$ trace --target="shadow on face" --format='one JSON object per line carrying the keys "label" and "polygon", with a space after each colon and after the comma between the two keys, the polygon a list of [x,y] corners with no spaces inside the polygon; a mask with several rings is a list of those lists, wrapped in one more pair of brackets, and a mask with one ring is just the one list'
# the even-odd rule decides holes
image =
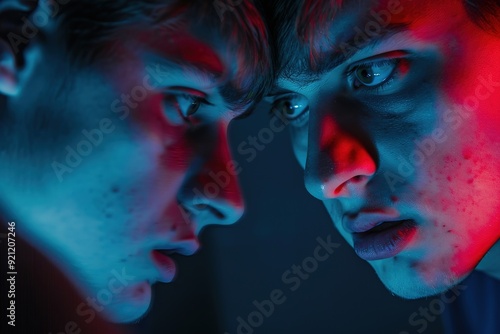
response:
{"label": "shadow on face", "polygon": [[[499,204],[495,190],[500,181],[496,173],[500,164],[497,133],[500,127],[500,68],[496,61],[500,40],[498,36],[479,27],[459,1],[427,2],[414,3],[410,1],[380,1],[371,6],[356,7],[354,2],[347,1],[337,8],[325,7],[321,21],[302,14],[309,11],[297,11],[298,32],[282,29],[278,44],[282,67],[276,90],[271,94],[276,110],[289,118],[295,155],[305,171],[305,184],[310,193],[323,201],[336,227],[359,256],[371,264],[385,285],[396,294],[408,298],[422,297],[443,291],[467,276],[500,238]],[[326,2],[314,2],[315,7],[326,6]],[[302,25],[310,19],[307,30],[301,30]],[[350,28],[344,27],[343,22],[352,22]]]}

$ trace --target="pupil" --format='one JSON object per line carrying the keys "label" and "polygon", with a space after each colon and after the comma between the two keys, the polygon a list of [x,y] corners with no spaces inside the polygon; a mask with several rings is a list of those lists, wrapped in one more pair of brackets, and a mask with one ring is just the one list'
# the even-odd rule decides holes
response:
{"label": "pupil", "polygon": [[372,72],[365,68],[363,68],[358,71],[358,72],[361,82],[369,84],[374,82],[374,76]]}
{"label": "pupil", "polygon": [[187,112],[187,116],[190,116],[196,113],[199,107],[199,102],[197,101],[193,101],[190,106],[190,107]]}

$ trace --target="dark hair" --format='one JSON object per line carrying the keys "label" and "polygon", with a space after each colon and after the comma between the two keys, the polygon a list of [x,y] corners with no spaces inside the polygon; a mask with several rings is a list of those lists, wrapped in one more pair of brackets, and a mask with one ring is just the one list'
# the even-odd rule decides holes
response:
{"label": "dark hair", "polygon": [[463,0],[467,10],[468,14],[474,22],[484,30],[496,34],[500,33],[499,29],[500,25],[500,0]]}
{"label": "dark hair", "polygon": [[[303,71],[315,68],[320,55],[315,53],[315,48],[310,47],[316,43],[316,38],[327,35],[327,31],[338,10],[347,4],[351,4],[358,1],[357,6],[362,6],[365,1],[359,0],[276,0],[272,8],[273,16],[271,29],[274,52],[279,55],[280,63],[276,66],[277,72],[286,77],[292,76]],[[464,5],[469,16],[475,24],[488,33],[500,34],[500,0],[455,0]]]}
{"label": "dark hair", "polygon": [[[63,34],[66,46],[75,63],[85,65],[97,60],[104,59],[114,50],[110,47],[124,32],[145,29],[161,29],[161,33],[173,34],[192,25],[207,27],[200,30],[205,34],[215,31],[221,37],[229,52],[236,54],[238,63],[237,72],[223,88],[225,95],[232,98],[231,102],[246,105],[265,96],[272,85],[272,70],[268,30],[260,12],[252,0],[240,0],[236,2],[196,0],[60,0],[54,17],[58,22],[58,28]],[[16,15],[20,22],[22,17],[29,16],[28,12],[11,11],[11,13],[0,13],[4,15]],[[38,1],[32,1],[30,10],[35,11]]]}
{"label": "dark hair", "polygon": [[190,23],[206,27],[205,32],[214,29],[221,35],[230,52],[236,53],[239,62],[238,71],[232,81],[225,88],[226,94],[235,97],[245,93],[244,97],[239,99],[238,103],[247,104],[266,95],[272,84],[272,71],[268,29],[259,11],[252,0],[240,0],[238,4],[230,7],[224,0],[221,9],[212,1],[200,0],[74,0],[61,7],[61,27],[67,31],[67,46],[76,59],[85,62],[100,56],[106,51],[106,45],[116,39],[118,34],[124,29],[157,27],[163,31],[174,34],[181,29],[186,29]]}

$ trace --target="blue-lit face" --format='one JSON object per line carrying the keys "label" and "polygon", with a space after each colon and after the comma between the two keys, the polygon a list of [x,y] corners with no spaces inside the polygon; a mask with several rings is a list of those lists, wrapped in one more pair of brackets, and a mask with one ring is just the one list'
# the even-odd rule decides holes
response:
{"label": "blue-lit face", "polygon": [[[498,197],[500,161],[500,38],[482,31],[472,22],[460,1],[409,1],[380,1],[378,6],[366,7],[360,12],[340,10],[336,17],[340,21],[354,22],[350,28],[339,29],[334,23],[329,46],[337,49],[338,63],[326,64],[327,71],[318,74],[286,73],[281,76],[273,98],[275,111],[285,114],[290,120],[293,145],[297,159],[305,171],[305,184],[310,193],[323,201],[336,227],[360,257],[369,262],[385,285],[396,294],[410,299],[441,292],[463,279],[476,267],[499,277],[498,254],[500,234],[500,202]],[[323,49],[313,51],[309,54],[320,54],[328,49],[323,45]],[[294,51],[281,49],[281,54]]]}
{"label": "blue-lit face", "polygon": [[89,321],[97,313],[119,322],[132,321],[146,313],[151,301],[151,286],[156,282],[170,282],[175,276],[175,264],[168,255],[172,253],[191,255],[199,248],[197,236],[201,229],[208,224],[231,224],[238,220],[244,209],[236,177],[240,170],[230,157],[226,133],[229,121],[246,110],[229,105],[221,94],[221,78],[228,80],[228,65],[237,63],[208,41],[188,32],[180,32],[168,38],[155,31],[124,35],[124,40],[112,45],[114,55],[85,67],[74,64],[55,38],[49,35],[47,41],[34,43],[32,49],[27,51],[27,68],[23,71],[19,92],[10,98],[6,116],[10,125],[2,127],[2,138],[8,138],[8,150],[2,154],[0,196],[5,205],[15,214],[19,235],[28,239],[55,261],[80,287],[84,297],[76,312],[80,320]]}

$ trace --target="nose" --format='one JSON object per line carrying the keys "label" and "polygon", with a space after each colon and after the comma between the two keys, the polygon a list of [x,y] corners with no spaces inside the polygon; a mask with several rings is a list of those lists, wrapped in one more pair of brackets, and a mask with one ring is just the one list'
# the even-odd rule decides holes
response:
{"label": "nose", "polygon": [[238,165],[231,157],[227,135],[227,124],[219,124],[211,135],[209,140],[203,140],[201,146],[198,143],[200,155],[193,163],[190,169],[189,175],[178,196],[179,203],[193,216],[191,218],[196,225],[196,232],[199,233],[203,227],[213,224],[226,225],[232,224],[240,219],[244,211],[244,204],[237,178],[241,170]]}
{"label": "nose", "polygon": [[376,162],[358,137],[342,129],[331,113],[320,117],[315,123],[311,123],[305,172],[305,179],[306,187],[311,194],[321,200],[332,198],[346,197],[353,196],[362,191],[376,171]]}

